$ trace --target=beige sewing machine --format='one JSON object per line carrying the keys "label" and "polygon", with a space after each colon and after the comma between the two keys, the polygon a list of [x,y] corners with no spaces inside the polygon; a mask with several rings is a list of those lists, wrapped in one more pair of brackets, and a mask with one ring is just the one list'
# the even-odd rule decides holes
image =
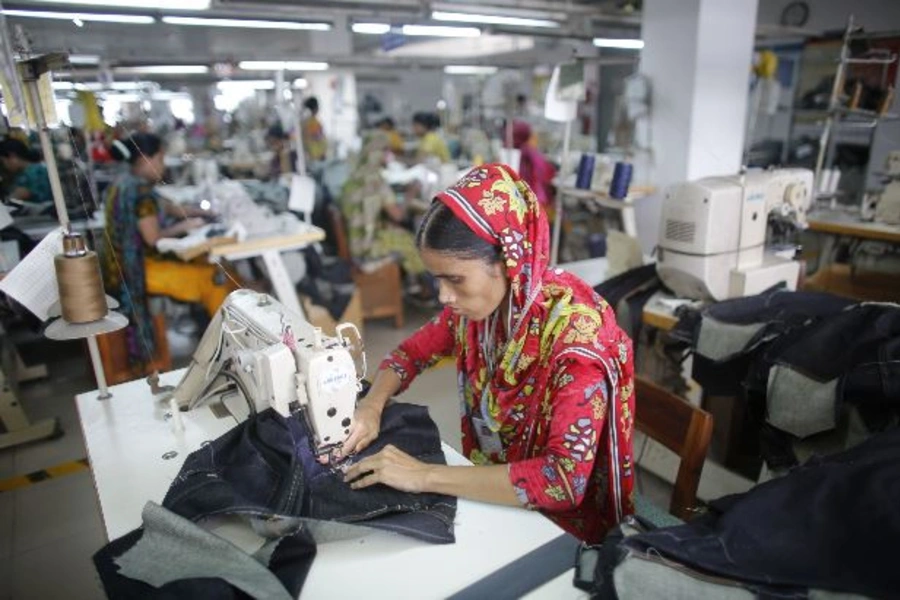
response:
{"label": "beige sewing machine", "polygon": [[[248,290],[238,290],[229,295],[216,314],[203,336],[186,373],[173,392],[173,399],[182,410],[189,410],[227,391],[236,389],[253,414],[271,407],[285,418],[300,418],[306,423],[316,456],[329,455],[346,439],[353,421],[357,398],[365,372],[365,357],[359,332],[352,323],[338,325],[335,338],[328,337],[269,295]],[[352,354],[353,349],[357,349],[363,365],[358,369]]]}
{"label": "beige sewing machine", "polygon": [[799,228],[806,228],[806,213],[810,205],[813,186],[813,172],[803,169],[779,169],[766,171],[752,171],[745,174],[726,177],[711,177],[676,185],[666,191],[663,203],[657,271],[663,282],[679,296],[687,298],[720,300],[758,293],[780,282],[785,282],[789,289],[795,289],[800,269],[799,261],[766,250],[767,221],[770,213],[789,221]]}

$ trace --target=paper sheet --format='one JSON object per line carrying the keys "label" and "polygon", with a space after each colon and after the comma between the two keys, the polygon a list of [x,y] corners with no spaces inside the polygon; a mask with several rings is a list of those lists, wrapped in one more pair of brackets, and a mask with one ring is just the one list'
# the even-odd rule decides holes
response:
{"label": "paper sheet", "polygon": [[59,227],[48,234],[0,283],[0,290],[15,299],[43,321],[48,320],[50,307],[59,300],[59,295],[54,264],[54,257],[62,252],[62,228]]}

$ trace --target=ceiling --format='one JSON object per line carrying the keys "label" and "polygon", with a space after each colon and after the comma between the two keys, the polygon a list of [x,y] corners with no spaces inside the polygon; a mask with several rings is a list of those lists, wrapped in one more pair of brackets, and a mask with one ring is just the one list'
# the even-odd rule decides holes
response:
{"label": "ceiling", "polygon": [[[195,12],[79,6],[29,0],[1,1],[6,10],[18,10],[149,15],[158,20],[150,25],[98,23],[85,20],[81,26],[70,20],[53,20],[7,16],[8,27],[22,26],[35,52],[57,51],[101,56],[109,65],[196,64],[236,63],[242,60],[323,60],[332,65],[363,69],[407,68],[411,66],[435,67],[454,62],[452,53],[418,57],[416,44],[437,38],[403,37],[396,52],[383,51],[384,36],[353,34],[351,24],[362,22],[472,26],[466,23],[435,22],[430,19],[432,9],[484,10],[483,3],[467,0],[436,2],[418,0],[213,0],[209,10]],[[595,36],[636,37],[639,33],[639,15],[618,6],[624,2],[588,0],[490,0],[490,6],[503,11],[552,14],[561,26],[552,29],[501,25],[480,26],[483,39],[493,35],[528,37],[528,50],[465,58],[465,64],[498,64],[502,66],[522,66],[553,62],[577,52],[597,53],[589,42]],[[161,23],[162,15],[329,22],[330,31],[299,31],[198,27]],[[78,70],[89,77],[98,67]],[[457,48],[472,41],[454,39]]]}

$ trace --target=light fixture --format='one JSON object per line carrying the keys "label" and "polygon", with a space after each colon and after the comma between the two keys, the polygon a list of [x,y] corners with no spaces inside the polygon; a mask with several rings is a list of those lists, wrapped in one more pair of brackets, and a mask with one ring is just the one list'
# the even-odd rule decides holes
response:
{"label": "light fixture", "polygon": [[554,20],[509,16],[441,11],[433,11],[431,15],[432,19],[439,21],[449,21],[482,24],[509,25],[509,26],[528,27],[559,28],[560,24]]}
{"label": "light fixture", "polygon": [[73,54],[68,56],[68,60],[71,65],[98,65],[100,61],[100,57],[96,55],[85,55]]}
{"label": "light fixture", "polygon": [[444,73],[454,75],[489,75],[494,74],[498,71],[498,67],[492,66],[464,65],[449,65],[444,67]]}
{"label": "light fixture", "polygon": [[637,50],[644,48],[644,41],[639,39],[604,38],[593,38],[593,45],[600,48],[611,48]]}
{"label": "light fixture", "polygon": [[159,10],[207,10],[210,6],[212,0],[32,0],[32,2],[59,4],[71,4],[87,6],[95,6],[125,8],[140,8],[144,9],[149,8]]}
{"label": "light fixture", "polygon": [[153,17],[140,15],[130,15],[95,13],[80,13],[58,12],[3,9],[3,15],[10,17],[53,19],[73,21],[79,20],[85,22],[99,22],[129,24],[152,24],[156,21]]}
{"label": "light fixture", "polygon": [[271,90],[275,88],[275,82],[271,80],[224,80],[226,81],[221,81],[216,84],[219,90],[247,89],[262,90]]}
{"label": "light fixture", "polygon": [[306,89],[308,86],[308,81],[304,78],[298,78],[293,81],[292,86],[295,89]]}
{"label": "light fixture", "polygon": [[322,62],[298,61],[240,61],[238,67],[243,70],[258,71],[323,71],[329,68],[328,63]]}
{"label": "light fixture", "polygon": [[209,67],[204,65],[152,65],[148,66],[115,67],[112,71],[116,74],[135,75],[145,74],[172,75],[205,74],[209,72]]}
{"label": "light fixture", "polygon": [[481,35],[481,29],[470,27],[435,26],[431,25],[403,25],[401,30],[404,35],[411,36],[453,37],[477,37]]}
{"label": "light fixture", "polygon": [[370,23],[353,23],[351,28],[353,32],[358,34],[381,35],[388,33],[391,28],[391,24],[381,23]]}
{"label": "light fixture", "polygon": [[265,20],[210,18],[165,16],[161,18],[164,23],[176,25],[216,27],[263,29],[304,30],[323,31],[331,30],[331,24],[322,22],[275,21]]}

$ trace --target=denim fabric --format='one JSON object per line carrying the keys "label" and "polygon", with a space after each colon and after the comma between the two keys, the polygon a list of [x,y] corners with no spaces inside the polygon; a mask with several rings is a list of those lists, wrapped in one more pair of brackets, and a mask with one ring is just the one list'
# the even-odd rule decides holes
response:
{"label": "denim fabric", "polygon": [[665,559],[677,561],[701,572],[731,579],[775,595],[781,595],[793,588],[814,588],[867,595],[880,598],[895,597],[900,587],[900,572],[897,568],[896,547],[900,534],[900,430],[896,429],[875,436],[850,450],[819,460],[812,460],[781,478],[769,481],[744,494],[729,496],[712,503],[713,512],[682,526],[656,530],[628,538],[623,545],[640,553],[656,552]]}
{"label": "denim fabric", "polygon": [[[435,494],[408,494],[381,485],[354,491],[343,480],[343,474],[319,463],[314,457],[305,428],[298,419],[286,419],[269,409],[237,426],[216,440],[189,455],[164,500],[163,506],[193,521],[216,515],[236,513],[268,520],[273,517],[298,517],[356,523],[365,521],[368,526],[390,530],[435,543],[452,543],[456,498]],[[375,453],[390,443],[425,462],[445,464],[437,428],[424,407],[396,402],[384,408],[380,438],[352,461]]]}
{"label": "denim fabric", "polygon": [[[223,579],[208,577],[184,579],[170,582],[158,587],[121,575],[115,560],[133,548],[143,537],[144,529],[138,529],[110,543],[94,555],[93,560],[108,598],[113,599],[126,598],[130,600],[147,599],[162,600],[214,598],[218,600],[250,600],[250,596]],[[316,546],[307,532],[298,532],[279,541],[274,551],[268,559],[268,567],[292,597],[298,597],[312,564],[316,551]]]}

